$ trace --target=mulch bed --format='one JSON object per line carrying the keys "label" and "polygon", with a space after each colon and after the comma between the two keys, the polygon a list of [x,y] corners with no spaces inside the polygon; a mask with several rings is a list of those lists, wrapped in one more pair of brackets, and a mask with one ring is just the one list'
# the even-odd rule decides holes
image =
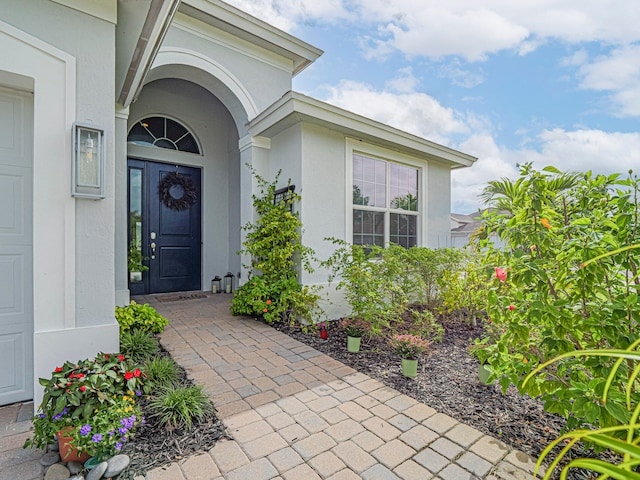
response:
{"label": "mulch bed", "polygon": [[[336,322],[328,322],[329,340],[321,340],[318,334],[307,334],[302,332],[299,326],[286,324],[272,324],[273,327],[302,342],[330,356],[435,409],[498,439],[507,444],[537,458],[543,449],[560,434],[565,425],[565,420],[561,417],[549,414],[543,410],[541,402],[528,396],[521,396],[513,385],[503,394],[499,385],[485,385],[479,382],[478,375],[479,361],[467,350],[476,338],[483,338],[483,326],[472,326],[443,317],[442,322],[446,330],[442,341],[431,345],[427,354],[419,360],[418,374],[413,380],[402,376],[401,361],[384,340],[363,338],[360,353],[348,353],[346,347],[346,335],[337,328]],[[596,478],[582,471],[573,471],[569,478],[576,480]],[[584,456],[590,454],[582,449],[577,454]]]}
{"label": "mulch bed", "polygon": [[[126,479],[131,480],[138,475],[144,475],[149,470],[159,467],[163,467],[192,455],[209,451],[220,439],[229,438],[223,424],[214,413],[205,417],[201,422],[195,423],[192,429],[187,431],[182,429],[169,430],[159,425],[158,419],[154,418],[149,407],[149,400],[143,397],[140,403],[146,422],[145,426],[137,430],[132,442],[126,444],[122,452],[130,456],[131,462],[127,469],[119,475],[118,479]],[[179,383],[188,386],[194,384],[187,376],[185,371],[178,365],[180,373]],[[160,355],[169,356],[171,355],[160,345]]]}

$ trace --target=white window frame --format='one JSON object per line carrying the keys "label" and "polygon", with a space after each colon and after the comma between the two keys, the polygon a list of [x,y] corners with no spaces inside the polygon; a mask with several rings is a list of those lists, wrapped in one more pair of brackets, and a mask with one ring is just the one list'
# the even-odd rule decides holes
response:
{"label": "white window frame", "polygon": [[[428,170],[428,161],[420,160],[405,154],[372,144],[368,144],[358,140],[347,138],[346,143],[346,197],[345,230],[347,243],[353,243],[353,213],[354,209],[352,192],[353,184],[353,154],[359,154],[370,158],[418,169],[418,204],[416,233],[417,233],[416,246],[423,246],[427,237],[427,223],[426,219],[427,205],[427,194],[426,190]],[[387,192],[387,207],[364,207],[355,209],[385,212],[385,246],[389,245],[390,221],[390,213],[414,213],[401,210],[391,209],[389,205],[390,197],[389,193],[390,185],[389,178],[387,178],[386,186]]]}

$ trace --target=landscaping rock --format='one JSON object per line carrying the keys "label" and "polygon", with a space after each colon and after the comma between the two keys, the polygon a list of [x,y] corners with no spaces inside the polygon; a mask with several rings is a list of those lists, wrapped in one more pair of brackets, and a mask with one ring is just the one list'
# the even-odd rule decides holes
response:
{"label": "landscaping rock", "polygon": [[82,464],[78,462],[73,461],[67,463],[67,467],[72,475],[73,475],[77,474],[81,472],[83,468]]}
{"label": "landscaping rock", "polygon": [[62,480],[70,478],[70,473],[68,469],[62,464],[57,463],[50,466],[47,471],[44,477],[44,480]]}
{"label": "landscaping rock", "polygon": [[42,456],[40,460],[40,464],[45,467],[48,467],[59,462],[60,460],[60,456],[58,452],[54,452],[52,451],[46,453]]}
{"label": "landscaping rock", "polygon": [[109,464],[105,461],[98,464],[91,470],[89,472],[86,477],[86,480],[98,480],[102,478],[106,470],[107,470],[108,465]]}
{"label": "landscaping rock", "polygon": [[130,463],[130,459],[128,455],[123,454],[119,454],[111,458],[107,462],[108,466],[104,474],[105,478],[114,477],[120,474]]}
{"label": "landscaping rock", "polygon": [[75,475],[71,477],[67,480],[85,480],[84,476],[82,475]]}

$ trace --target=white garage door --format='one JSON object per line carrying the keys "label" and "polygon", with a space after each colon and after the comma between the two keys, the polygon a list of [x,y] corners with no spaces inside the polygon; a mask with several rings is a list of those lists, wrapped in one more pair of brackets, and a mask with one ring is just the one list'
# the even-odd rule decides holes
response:
{"label": "white garage door", "polygon": [[32,174],[33,98],[32,94],[0,87],[0,405],[33,398],[33,327],[32,204]]}

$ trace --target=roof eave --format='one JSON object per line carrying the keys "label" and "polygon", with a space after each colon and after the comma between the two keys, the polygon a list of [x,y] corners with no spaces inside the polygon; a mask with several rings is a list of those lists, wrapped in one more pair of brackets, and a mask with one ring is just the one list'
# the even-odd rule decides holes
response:
{"label": "roof eave", "polygon": [[424,156],[448,163],[452,169],[472,166],[478,158],[439,144],[343,109],[304,95],[290,91],[248,123],[248,128],[252,135],[272,137],[299,122],[303,122],[325,126],[330,129],[339,131],[348,136],[415,155]]}
{"label": "roof eave", "polygon": [[294,76],[303,70],[321,56],[323,51],[247,13],[219,0],[182,0],[180,12],[195,18],[214,27],[274,52],[292,61],[293,68],[292,72]]}

